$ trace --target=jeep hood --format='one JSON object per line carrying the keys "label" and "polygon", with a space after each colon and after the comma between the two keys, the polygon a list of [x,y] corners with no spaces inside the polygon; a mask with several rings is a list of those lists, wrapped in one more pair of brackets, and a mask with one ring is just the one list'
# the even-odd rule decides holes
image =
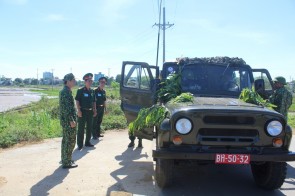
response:
{"label": "jeep hood", "polygon": [[251,112],[270,113],[274,114],[275,113],[279,114],[278,113],[272,110],[265,107],[256,105],[254,104],[246,103],[243,101],[237,98],[233,98],[201,97],[194,97],[193,102],[177,103],[168,102],[166,105],[167,109],[169,110],[172,115],[177,112],[181,111],[198,110],[215,110],[226,111],[230,112],[230,111]]}

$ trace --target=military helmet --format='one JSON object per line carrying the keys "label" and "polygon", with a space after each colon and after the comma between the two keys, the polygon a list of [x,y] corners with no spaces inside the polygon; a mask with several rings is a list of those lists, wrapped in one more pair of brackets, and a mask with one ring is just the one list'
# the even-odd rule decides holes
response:
{"label": "military helmet", "polygon": [[276,78],[272,81],[274,82],[278,82],[284,85],[288,84],[286,83],[286,79],[284,77],[280,76],[277,77],[274,77]]}

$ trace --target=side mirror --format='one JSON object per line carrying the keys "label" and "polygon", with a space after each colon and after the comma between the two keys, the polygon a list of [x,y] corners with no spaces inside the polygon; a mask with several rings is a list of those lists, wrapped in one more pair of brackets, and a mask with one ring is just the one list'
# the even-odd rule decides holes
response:
{"label": "side mirror", "polygon": [[258,79],[254,81],[254,86],[255,90],[262,98],[266,99],[267,97],[265,90],[265,83],[263,79]]}

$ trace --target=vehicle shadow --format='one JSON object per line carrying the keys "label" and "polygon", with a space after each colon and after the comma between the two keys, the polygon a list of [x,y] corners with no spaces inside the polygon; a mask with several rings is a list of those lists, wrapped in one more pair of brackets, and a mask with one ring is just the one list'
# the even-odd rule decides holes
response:
{"label": "vehicle shadow", "polygon": [[196,167],[175,167],[173,172],[174,174],[174,179],[173,184],[169,187],[161,190],[159,195],[163,196],[184,195],[196,195],[196,193],[199,195],[226,195],[224,196],[233,195],[247,195],[272,196],[285,195],[280,190],[270,191],[264,190],[256,186],[252,175],[250,166],[242,165],[219,165],[210,164],[206,165],[199,165]]}
{"label": "vehicle shadow", "polygon": [[36,184],[31,187],[30,191],[30,195],[33,196],[42,196],[49,195],[49,190],[62,183],[65,177],[68,175],[69,171],[68,169],[63,169],[61,166],[57,168],[51,175],[47,176],[40,181]]}
{"label": "vehicle shadow", "polygon": [[157,195],[156,192],[152,177],[153,173],[153,162],[149,161],[135,161],[142,158],[148,158],[148,155],[146,153],[142,154],[142,148],[127,148],[121,155],[115,156],[115,160],[120,161],[119,163],[122,167],[110,173],[111,176],[116,180],[115,184],[108,188],[107,195],[111,195],[112,192],[120,191],[127,192],[140,195]]}
{"label": "vehicle shadow", "polygon": [[295,190],[295,168],[289,164],[287,166],[287,176],[285,182],[287,184],[292,186],[294,188],[281,188],[281,190]]}

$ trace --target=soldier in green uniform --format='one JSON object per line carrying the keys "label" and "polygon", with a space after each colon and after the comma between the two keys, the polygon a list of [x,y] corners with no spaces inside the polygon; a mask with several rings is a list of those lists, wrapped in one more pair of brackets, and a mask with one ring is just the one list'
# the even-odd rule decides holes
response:
{"label": "soldier in green uniform", "polygon": [[93,117],[96,116],[96,108],[94,92],[91,88],[93,75],[94,74],[88,73],[83,76],[84,83],[85,81],[85,86],[81,88],[78,89],[77,92],[75,99],[78,112],[78,123],[77,142],[78,148],[80,151],[83,147],[84,135],[85,123],[86,125],[86,133],[85,146],[88,147],[93,147],[94,145],[90,143],[91,136],[93,124]]}
{"label": "soldier in green uniform", "polygon": [[72,160],[72,153],[75,146],[76,140],[76,112],[74,104],[74,100],[73,98],[71,89],[74,87],[76,81],[74,76],[72,73],[68,73],[70,74],[65,75],[63,80],[64,82],[64,88],[60,91],[59,96],[60,119],[60,121],[62,128],[62,132],[63,136],[62,140],[61,151],[62,167],[65,168],[74,168],[78,166]]}
{"label": "soldier in green uniform", "polygon": [[277,106],[277,107],[274,108],[274,110],[282,114],[286,119],[287,121],[288,117],[288,110],[289,108],[292,104],[292,94],[283,86],[287,84],[285,78],[281,76],[278,76],[273,80],[274,84],[275,91],[274,92],[270,97],[269,99],[271,103]]}
{"label": "soldier in green uniform", "polygon": [[101,133],[101,125],[103,118],[104,114],[106,111],[106,92],[104,89],[107,82],[107,78],[103,77],[102,77],[98,79],[99,83],[99,86],[94,91],[96,103],[96,107],[97,113],[96,117],[94,117],[93,122],[93,134],[92,132],[93,139],[98,139],[98,137],[103,137],[103,135]]}

